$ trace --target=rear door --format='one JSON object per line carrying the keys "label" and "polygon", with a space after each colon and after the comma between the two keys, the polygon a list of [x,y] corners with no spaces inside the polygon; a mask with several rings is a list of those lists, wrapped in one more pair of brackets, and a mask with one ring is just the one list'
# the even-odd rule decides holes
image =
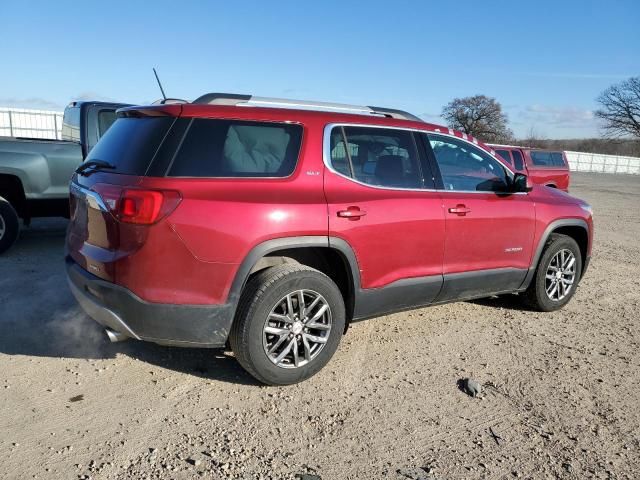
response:
{"label": "rear door", "polygon": [[524,279],[530,262],[535,215],[534,206],[526,193],[506,194],[509,173],[501,163],[470,142],[452,136],[428,133],[424,137],[429,156],[438,172],[437,181],[441,192],[446,222],[446,234],[443,264],[444,284],[437,301],[467,298],[517,289]]}
{"label": "rear door", "polygon": [[325,173],[324,185],[328,206],[330,236],[346,241],[354,251],[360,271],[362,291],[357,296],[355,317],[366,317],[405,307],[428,304],[437,296],[442,284],[442,268],[444,237],[444,216],[439,195],[434,189],[433,176],[417,147],[413,131],[370,126],[330,125],[325,129],[324,158],[328,169]]}

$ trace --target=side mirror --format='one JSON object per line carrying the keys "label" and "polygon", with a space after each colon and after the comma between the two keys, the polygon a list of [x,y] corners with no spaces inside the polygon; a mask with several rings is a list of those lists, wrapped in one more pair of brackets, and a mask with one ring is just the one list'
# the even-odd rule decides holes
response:
{"label": "side mirror", "polygon": [[516,193],[530,192],[532,190],[532,186],[527,175],[520,173],[515,173],[512,183],[512,191]]}

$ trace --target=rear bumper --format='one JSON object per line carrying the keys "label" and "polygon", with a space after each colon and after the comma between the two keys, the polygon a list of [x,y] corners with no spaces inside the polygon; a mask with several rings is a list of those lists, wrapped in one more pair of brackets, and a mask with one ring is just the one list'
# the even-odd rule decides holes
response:
{"label": "rear bumper", "polygon": [[210,306],[162,304],[146,302],[127,289],[101,279],[89,273],[68,257],[66,263],[68,281],[72,292],[84,311],[101,325],[132,338],[168,345],[191,347],[202,347],[217,348],[225,345],[233,318],[233,307],[227,304]]}

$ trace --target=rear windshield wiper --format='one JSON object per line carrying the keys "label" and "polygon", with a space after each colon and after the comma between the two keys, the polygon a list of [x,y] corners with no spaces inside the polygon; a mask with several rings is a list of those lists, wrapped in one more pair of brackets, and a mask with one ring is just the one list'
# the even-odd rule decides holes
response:
{"label": "rear windshield wiper", "polygon": [[103,169],[114,169],[117,167],[110,163],[102,160],[91,160],[85,162],[74,171],[79,174],[85,176],[92,171]]}

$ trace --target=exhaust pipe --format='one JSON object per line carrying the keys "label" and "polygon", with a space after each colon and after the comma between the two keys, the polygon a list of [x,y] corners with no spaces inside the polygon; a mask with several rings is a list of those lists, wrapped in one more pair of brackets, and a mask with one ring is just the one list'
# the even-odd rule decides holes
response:
{"label": "exhaust pipe", "polygon": [[106,327],[105,331],[110,341],[113,343],[119,342],[127,339],[128,338],[126,335]]}

